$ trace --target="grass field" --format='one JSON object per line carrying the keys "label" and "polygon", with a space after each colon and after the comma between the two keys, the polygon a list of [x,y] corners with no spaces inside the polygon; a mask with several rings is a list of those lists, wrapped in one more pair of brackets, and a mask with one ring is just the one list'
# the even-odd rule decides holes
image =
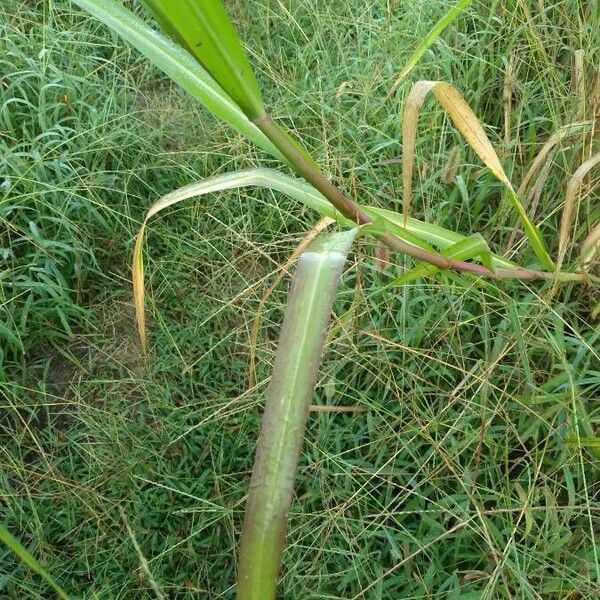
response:
{"label": "grass field", "polygon": [[[75,598],[106,600],[164,598],[234,598],[237,545],[263,401],[286,297],[287,279],[278,286],[261,317],[254,386],[248,387],[251,329],[261,298],[298,242],[319,216],[274,192],[250,190],[221,193],[186,202],[150,223],[147,244],[149,358],[142,357],[134,323],[130,268],[134,238],[146,208],[163,192],[209,175],[257,165],[280,167],[213,118],[131,48],[65,0],[3,0],[0,13],[0,520]],[[575,284],[492,282],[447,273],[393,289],[389,283],[412,262],[398,256],[384,273],[376,268],[374,244],[364,239],[355,250],[342,284],[333,325],[314,404],[358,406],[363,413],[315,413],[310,420],[299,471],[280,588],[283,599],[584,600],[600,597],[600,498],[597,435],[600,418],[600,328],[590,315],[600,299],[597,287]],[[360,202],[401,210],[400,114],[412,81],[439,78],[456,84],[481,119],[512,181],[518,186],[546,141],[562,127],[585,120],[596,123],[563,138],[526,195],[527,210],[556,253],[566,182],[582,162],[600,150],[600,7],[595,0],[495,0],[476,2],[435,43],[395,94],[391,87],[411,51],[452,3],[448,0],[237,0],[228,2],[274,116],[299,134],[328,175]],[[420,120],[412,214],[460,233],[481,232],[495,251],[528,266],[534,262],[502,187],[472,153],[438,106],[428,101]],[[52,591],[5,548],[0,546],[0,598],[49,599]],[[600,218],[597,169],[584,186],[573,237],[577,246]],[[575,252],[564,266],[577,269]]]}

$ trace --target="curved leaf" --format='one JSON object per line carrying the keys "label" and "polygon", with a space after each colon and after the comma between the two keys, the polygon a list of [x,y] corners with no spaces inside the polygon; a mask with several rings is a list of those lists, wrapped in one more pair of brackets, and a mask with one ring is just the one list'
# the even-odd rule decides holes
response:
{"label": "curved leaf", "polygon": [[442,106],[473,150],[496,177],[507,189],[511,203],[519,215],[530,243],[540,262],[544,268],[553,271],[555,267],[546,249],[542,238],[537,228],[529,218],[502,166],[496,152],[478,118],[454,86],[442,81],[431,81],[423,80],[415,83],[408,96],[402,122],[403,154],[403,215],[406,220],[408,215],[412,190],[412,179],[414,167],[416,133],[419,114],[426,97],[431,92]]}
{"label": "curved leaf", "polygon": [[[153,204],[148,211],[137,235],[134,250],[132,269],[136,318],[142,347],[145,352],[147,344],[144,306],[145,302],[144,283],[143,243],[145,230],[148,220],[166,208],[190,198],[216,192],[253,186],[267,188],[278,191],[302,203],[324,216],[331,218],[344,225],[351,227],[355,224],[341,215],[319,192],[306,182],[284,174],[272,169],[256,168],[247,170],[219,175],[184,186],[162,197]],[[465,236],[410,218],[404,223],[401,215],[389,210],[372,207],[361,207],[375,222],[365,227],[384,228],[416,245],[431,244],[442,249],[446,249],[464,240]],[[492,255],[492,265],[504,267],[515,267],[514,263]]]}
{"label": "curved leaf", "polygon": [[589,265],[598,254],[600,254],[600,221],[592,229],[592,230],[582,244],[580,259],[585,269],[589,268]]}
{"label": "curved leaf", "polygon": [[600,152],[582,163],[569,180],[567,184],[567,188],[564,206],[562,214],[559,235],[559,246],[557,263],[559,270],[567,251],[567,247],[570,235],[570,230],[578,208],[579,191],[585,177],[594,167],[600,163]]}
{"label": "curved leaf", "polygon": [[594,121],[584,121],[578,122],[570,123],[559,128],[544,144],[537,154],[530,166],[517,191],[518,196],[524,195],[531,180],[540,169],[554,148],[560,144],[566,137],[580,132],[592,127]]}

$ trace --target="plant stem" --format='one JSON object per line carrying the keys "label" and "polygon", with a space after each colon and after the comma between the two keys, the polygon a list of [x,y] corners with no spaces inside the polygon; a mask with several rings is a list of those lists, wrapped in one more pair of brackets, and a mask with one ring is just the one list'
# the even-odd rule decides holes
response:
{"label": "plant stem", "polygon": [[[356,202],[349,198],[331,182],[315,164],[307,158],[306,153],[270,116],[266,115],[252,121],[287,159],[296,173],[320,191],[331,204],[344,216],[360,225],[373,222],[371,217],[364,212]],[[393,251],[407,254],[418,260],[427,262],[441,269],[468,273],[487,278],[528,280],[526,281],[543,280],[563,282],[570,281],[599,282],[598,278],[582,273],[560,273],[522,269],[498,269],[494,272],[481,265],[447,258],[410,244],[390,233],[380,234],[379,239]]]}
{"label": "plant stem", "polygon": [[[342,215],[360,225],[372,222],[372,220],[354,201],[349,198],[328,180],[326,176],[313,164],[309,161],[293,139],[267,115],[253,121],[256,125],[288,160],[295,171],[299,175],[321,192]],[[449,269],[453,262],[441,256],[409,244],[390,233],[382,234],[380,239],[392,250],[408,254],[419,260],[423,260],[443,269]]]}

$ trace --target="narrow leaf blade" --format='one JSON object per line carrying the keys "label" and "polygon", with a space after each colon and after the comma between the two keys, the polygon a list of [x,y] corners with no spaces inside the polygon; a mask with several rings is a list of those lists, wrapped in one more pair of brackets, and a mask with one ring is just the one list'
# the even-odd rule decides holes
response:
{"label": "narrow leaf blade", "polygon": [[[372,218],[384,218],[398,227],[416,235],[420,239],[443,250],[467,238],[464,235],[444,228],[437,225],[421,221],[410,217],[404,222],[403,216],[394,211],[377,207],[362,207]],[[517,264],[492,253],[491,259],[494,267],[517,268]]]}
{"label": "narrow leaf blade", "polygon": [[170,0],[144,0],[154,14],[162,28],[193,55],[236,103],[250,119],[256,119],[264,114],[260,91],[248,60],[227,12],[220,0],[181,0],[177,3]]}
{"label": "narrow leaf blade", "polygon": [[0,524],[0,542],[2,542],[26,565],[32,570],[41,576],[55,591],[58,596],[62,600],[69,600],[69,596],[55,581],[47,571],[31,553],[4,527]]}
{"label": "narrow leaf blade", "polygon": [[398,76],[392,87],[392,92],[396,90],[406,78],[414,68],[422,56],[441,34],[468,6],[472,4],[473,0],[458,0],[454,6],[445,13],[418,45],[411,55]]}
{"label": "narrow leaf blade", "polygon": [[146,25],[142,20],[116,0],[73,0],[73,2],[99,20],[126,40],[202,104],[213,114],[226,122],[245,137],[256,144],[275,158],[287,162],[281,154],[259,129],[253,124],[236,104],[194,58],[183,48]]}
{"label": "narrow leaf blade", "polygon": [[[443,256],[457,260],[467,260],[489,253],[489,248],[486,242],[480,234],[474,234],[452,245],[441,253]],[[439,267],[425,263],[421,263],[392,282],[392,286],[400,286],[420,278],[433,275],[440,271]]]}

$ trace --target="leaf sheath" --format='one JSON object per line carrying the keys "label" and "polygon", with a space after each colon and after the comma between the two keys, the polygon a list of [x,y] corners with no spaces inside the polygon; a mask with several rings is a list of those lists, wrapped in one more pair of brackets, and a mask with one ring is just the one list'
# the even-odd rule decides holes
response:
{"label": "leaf sheath", "polygon": [[268,392],[247,503],[239,556],[237,596],[239,600],[268,600],[275,597],[281,555],[285,544],[288,513],[292,498],[295,474],[328,324],[343,265],[357,230],[354,229],[333,235],[318,237],[301,256],[292,283]]}

